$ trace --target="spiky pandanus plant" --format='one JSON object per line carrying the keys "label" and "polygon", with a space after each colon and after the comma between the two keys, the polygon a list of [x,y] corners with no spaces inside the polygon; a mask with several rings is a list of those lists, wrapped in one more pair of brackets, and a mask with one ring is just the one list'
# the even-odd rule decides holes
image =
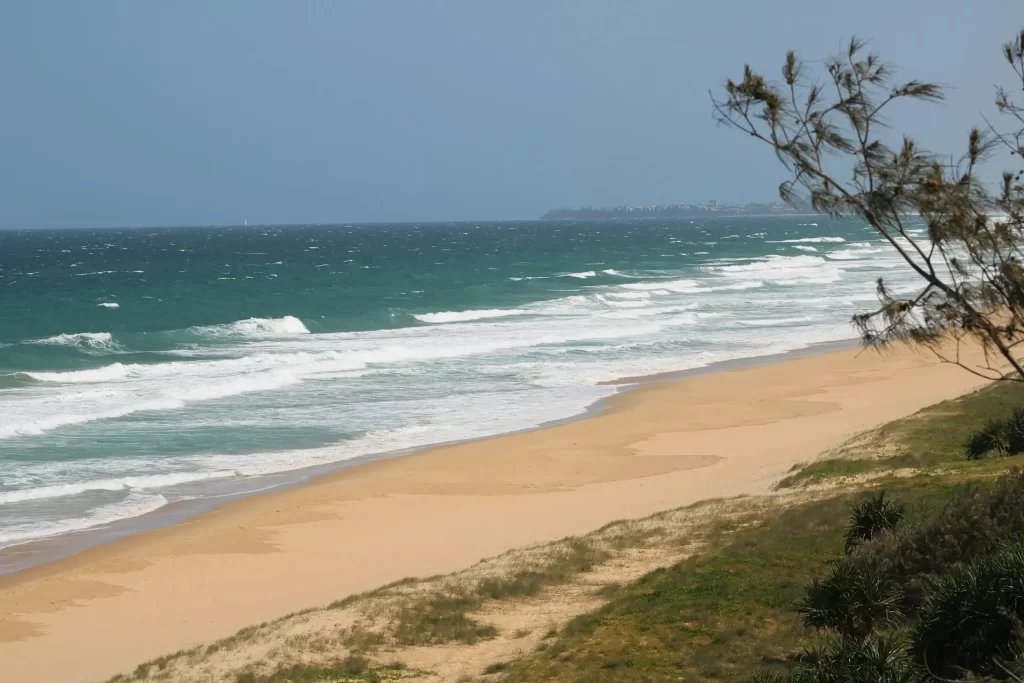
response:
{"label": "spiky pandanus plant", "polygon": [[991,419],[979,430],[973,433],[968,439],[965,445],[965,454],[968,460],[976,460],[986,456],[993,451],[1002,456],[1016,455],[1024,451],[1024,408],[1015,408],[1009,417]]}
{"label": "spiky pandanus plant", "polygon": [[827,577],[813,580],[806,588],[804,597],[798,602],[797,610],[804,624],[815,629],[825,629],[833,631],[848,639],[859,642],[864,640],[878,628],[892,624],[899,618],[901,595],[896,584],[872,561],[844,561],[833,564]]}
{"label": "spiky pandanus plant", "polygon": [[874,637],[861,642],[844,639],[830,639],[821,646],[806,651],[795,664],[793,670],[787,673],[760,671],[748,679],[748,683],[910,683],[916,680],[916,672],[907,654],[906,644],[899,636],[889,637]]}
{"label": "spiky pandanus plant", "polygon": [[906,506],[896,501],[886,498],[886,492],[882,491],[868,499],[857,504],[853,509],[845,537],[845,550],[848,554],[859,544],[872,538],[884,531],[894,528],[903,520],[906,512]]}
{"label": "spiky pandanus plant", "polygon": [[1012,680],[1007,663],[1017,660],[1022,656],[1022,620],[1024,616],[1024,541],[1017,540],[1001,551],[953,568],[936,580],[931,593],[922,605],[918,621],[911,631],[911,649],[915,662],[926,675],[935,679],[962,679],[972,674],[984,676],[992,680]]}

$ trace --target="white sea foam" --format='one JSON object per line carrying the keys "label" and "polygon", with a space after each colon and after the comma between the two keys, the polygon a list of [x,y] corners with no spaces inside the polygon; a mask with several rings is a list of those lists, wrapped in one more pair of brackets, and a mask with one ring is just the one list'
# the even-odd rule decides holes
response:
{"label": "white sea foam", "polygon": [[610,298],[617,299],[640,300],[645,300],[650,299],[652,295],[650,290],[646,291],[611,291],[606,293],[605,296]]}
{"label": "white sea foam", "polygon": [[103,307],[106,308],[115,309],[119,308],[119,304],[115,302],[102,302],[96,305],[99,307]]}
{"label": "white sea foam", "polygon": [[622,289],[642,291],[660,290],[672,292],[683,292],[692,291],[700,287],[700,283],[694,279],[682,278],[684,279],[666,280],[660,280],[652,282],[627,283],[618,286]]}
{"label": "white sea foam", "polygon": [[34,487],[4,492],[0,492],[0,505],[37,500],[69,497],[92,491],[101,491],[142,490],[166,487],[199,481],[235,476],[236,472],[228,470],[204,472],[182,472],[143,476],[127,476],[119,478],[93,480],[79,483],[68,483]]}
{"label": "white sea foam", "polygon": [[[85,393],[69,396],[61,396],[58,401],[36,404],[36,414],[20,420],[16,415],[0,427],[0,439],[39,435],[63,427],[119,418],[142,412],[154,412],[182,409],[189,403],[230,397],[248,393],[274,390],[302,381],[292,373],[282,370],[271,370],[218,381],[209,380],[195,384],[173,387],[147,395],[104,390],[99,393]],[[63,413],[66,404],[71,409]]]}
{"label": "white sea foam", "polygon": [[581,271],[583,272],[567,273],[560,276],[563,277],[568,277],[580,279],[586,279],[594,277],[598,274],[594,271]]}
{"label": "white sea foam", "polygon": [[73,347],[88,351],[101,352],[112,352],[117,351],[121,348],[114,340],[109,332],[86,333],[60,334],[55,336],[37,340],[33,343],[42,344]]}
{"label": "white sea foam", "polygon": [[764,280],[777,284],[789,285],[796,284],[828,284],[839,280],[842,276],[842,270],[838,265],[829,263],[824,257],[811,255],[791,256],[771,255],[749,263],[709,267],[711,271],[733,278]]}
{"label": "white sea foam", "polygon": [[814,237],[782,240],[768,241],[768,243],[841,243],[846,242],[845,238],[836,236],[827,236],[825,237]]}
{"label": "white sea foam", "polygon": [[856,249],[847,249],[828,252],[824,255],[829,259],[834,260],[855,260],[862,259],[873,254],[889,253],[893,253],[890,249],[882,248],[858,248]]}
{"label": "white sea foam", "polygon": [[797,317],[745,320],[737,321],[737,324],[750,327],[770,327],[794,325],[804,323],[813,322],[815,318],[808,316],[801,316]]}
{"label": "white sea foam", "polygon": [[102,382],[123,379],[128,376],[128,367],[120,363],[115,363],[98,368],[76,371],[54,372],[24,372],[20,373],[38,381],[45,382],[82,383]]}
{"label": "white sea foam", "polygon": [[299,318],[292,316],[285,316],[280,318],[251,318],[226,324],[192,327],[189,331],[198,335],[218,338],[265,338],[304,334],[310,334],[308,329]]}
{"label": "white sea foam", "polygon": [[529,311],[521,309],[490,309],[486,310],[473,310],[444,312],[421,314],[414,314],[413,317],[421,322],[435,324],[443,323],[460,322],[524,315],[529,314]]}
{"label": "white sea foam", "polygon": [[816,247],[807,245],[794,245],[793,248],[799,250],[809,252],[816,252],[818,251]]}
{"label": "white sea foam", "polygon": [[139,516],[156,510],[167,504],[167,498],[158,494],[131,492],[122,501],[95,508],[82,517],[51,522],[43,522],[32,524],[19,524],[12,527],[5,527],[0,533],[0,547],[12,545],[32,540],[98,527],[120,520]]}

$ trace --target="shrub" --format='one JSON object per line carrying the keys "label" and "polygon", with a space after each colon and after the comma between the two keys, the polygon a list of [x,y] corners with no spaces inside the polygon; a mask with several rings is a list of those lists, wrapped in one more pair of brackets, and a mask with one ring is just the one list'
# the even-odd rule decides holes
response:
{"label": "shrub", "polygon": [[339,670],[346,675],[357,675],[362,674],[367,671],[370,665],[370,661],[366,657],[356,654],[351,654],[341,661],[338,666]]}
{"label": "shrub", "polygon": [[850,523],[845,536],[845,549],[848,554],[861,542],[869,540],[884,531],[894,528],[905,517],[906,506],[885,498],[885,492],[883,491],[856,505],[853,510]]}
{"label": "shrub", "polygon": [[876,626],[893,622],[899,615],[900,594],[896,584],[872,561],[840,562],[832,565],[829,575],[823,579],[815,579],[807,586],[805,595],[798,605],[797,611],[806,625],[813,628],[834,630],[845,637],[861,641],[873,632]]}
{"label": "shrub", "polygon": [[834,639],[826,642],[822,647],[807,651],[788,675],[765,671],[760,672],[748,679],[749,683],[909,683],[915,679],[915,670],[908,656],[905,643],[898,637],[878,637],[859,642],[847,639]]}
{"label": "shrub", "polygon": [[921,607],[919,619],[912,632],[912,650],[917,664],[934,675],[946,678],[963,678],[967,672],[1004,678],[1005,671],[996,663],[1014,660],[1021,652],[1021,628],[1024,615],[1024,542],[1015,541],[1002,551],[954,568],[936,581],[933,591]]}
{"label": "shrub", "polygon": [[1003,431],[1003,419],[991,419],[982,428],[971,434],[965,445],[965,451],[967,459],[974,460],[980,459],[994,450],[1002,451],[1001,442]]}
{"label": "shrub", "polygon": [[1009,417],[989,420],[981,429],[971,435],[965,445],[965,454],[968,459],[976,460],[986,456],[993,451],[1005,456],[1018,454],[1024,452],[1024,408],[1015,408]]}
{"label": "shrub", "polygon": [[1024,452],[1024,408],[1015,408],[1005,423],[1005,452],[1009,455],[1014,455]]}
{"label": "shrub", "polygon": [[976,485],[967,486],[937,514],[911,525],[904,525],[891,533],[883,534],[861,544],[838,564],[850,563],[855,565],[863,561],[873,562],[901,588],[904,611],[913,612],[920,605],[929,586],[929,579],[958,564],[967,562],[995,550],[1024,531],[1024,474],[1017,468],[999,478],[994,486],[985,489]]}

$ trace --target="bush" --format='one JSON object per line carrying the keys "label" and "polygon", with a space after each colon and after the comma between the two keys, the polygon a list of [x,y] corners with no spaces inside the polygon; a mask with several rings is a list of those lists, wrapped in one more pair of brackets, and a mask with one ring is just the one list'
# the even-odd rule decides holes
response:
{"label": "bush", "polygon": [[340,662],[338,667],[343,674],[350,675],[360,675],[367,671],[370,665],[370,661],[366,657],[356,654],[351,654]]}
{"label": "bush", "polygon": [[906,506],[885,498],[885,492],[882,491],[854,507],[845,538],[845,549],[848,554],[861,542],[867,541],[884,531],[894,528],[905,517]]}
{"label": "bush", "polygon": [[836,639],[826,642],[822,647],[807,651],[788,675],[765,671],[759,672],[749,679],[748,683],[909,683],[915,679],[916,672],[908,656],[905,643],[898,637],[878,637],[859,642],[846,639]]}
{"label": "bush", "polygon": [[1024,474],[1017,468],[999,478],[993,487],[966,486],[941,512],[926,519],[898,528],[891,533],[881,534],[862,544],[837,564],[874,563],[900,587],[904,610],[911,613],[920,605],[929,587],[930,578],[940,574],[957,564],[969,562],[985,554],[993,552],[1024,531]]}
{"label": "bush", "polygon": [[834,563],[827,578],[813,580],[806,590],[805,596],[798,605],[797,610],[806,626],[819,629],[831,629],[848,638],[862,640],[872,633],[878,625],[890,623],[899,616],[900,593],[896,584],[874,562],[868,561]]}
{"label": "bush", "polygon": [[1024,408],[1015,408],[1009,417],[993,419],[988,422],[979,430],[971,435],[965,445],[965,454],[968,459],[976,460],[986,456],[993,451],[1004,456],[1014,455],[1024,452]]}
{"label": "bush", "polygon": [[1002,442],[1004,421],[1000,419],[991,419],[981,429],[971,434],[965,445],[966,459],[975,460],[980,459],[992,451],[1003,451]]}
{"label": "bush", "polygon": [[1021,653],[1021,628],[1024,615],[1024,543],[1016,541],[1002,551],[979,559],[971,564],[955,567],[935,583],[934,589],[921,608],[919,619],[912,632],[912,652],[918,665],[935,676],[946,678],[961,678],[970,673],[1006,678],[1006,671],[996,663],[1012,661]]}

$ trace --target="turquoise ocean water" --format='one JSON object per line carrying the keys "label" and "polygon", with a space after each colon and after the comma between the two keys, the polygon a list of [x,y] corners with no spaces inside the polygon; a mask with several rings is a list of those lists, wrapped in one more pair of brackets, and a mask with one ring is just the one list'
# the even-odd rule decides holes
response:
{"label": "turquoise ocean water", "polygon": [[0,547],[89,528],[151,512],[175,501],[199,498],[270,475],[372,454],[518,430],[574,415],[615,390],[600,383],[622,377],[699,367],[718,361],[776,353],[854,336],[848,318],[874,303],[873,281],[881,275],[908,289],[894,254],[861,224],[814,217],[598,222],[527,222],[0,232]]}

